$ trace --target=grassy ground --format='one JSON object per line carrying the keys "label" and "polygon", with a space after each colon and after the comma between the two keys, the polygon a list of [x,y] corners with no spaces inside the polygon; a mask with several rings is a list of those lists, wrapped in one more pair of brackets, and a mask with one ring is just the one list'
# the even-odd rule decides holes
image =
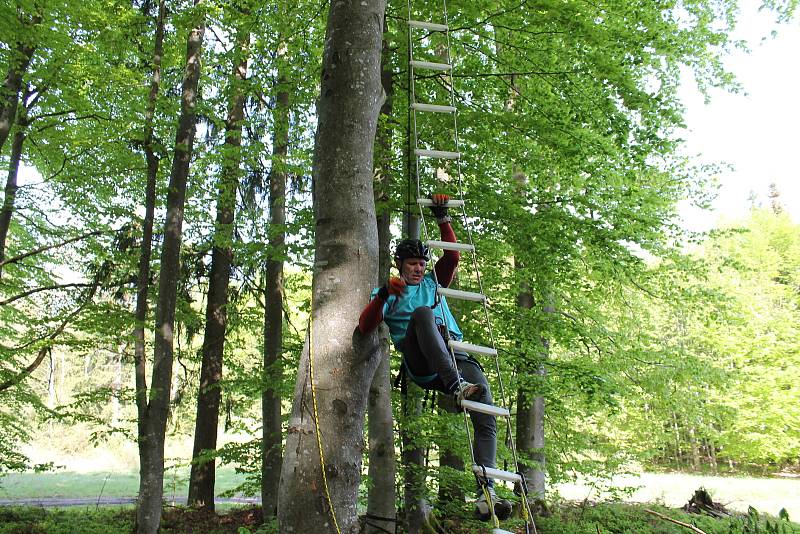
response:
{"label": "grassy ground", "polygon": [[[800,525],[762,517],[758,521],[744,516],[723,521],[684,514],[673,509],[686,503],[696,489],[703,486],[710,490],[715,500],[734,510],[747,513],[748,505],[774,516],[784,507],[794,521],[800,519],[800,479],[790,479],[698,476],[685,474],[645,474],[638,478],[618,477],[611,482],[617,487],[639,487],[624,500],[664,504],[656,509],[686,523],[694,524],[708,534],[800,534]],[[603,533],[636,534],[641,533],[674,534],[691,531],[644,512],[645,505],[616,504],[584,505],[567,504],[557,508],[553,517],[537,518],[538,534],[594,534]],[[0,479],[0,499],[59,498],[134,497],[138,490],[138,475],[134,473],[82,473],[62,471],[53,473],[33,473],[11,474]],[[0,534],[131,533],[132,508],[100,508],[81,506],[72,509],[0,508]],[[260,519],[255,518],[253,509],[234,507],[219,507],[228,513],[224,516],[204,516],[181,508],[167,507],[164,533],[205,532],[211,534],[237,533],[240,526],[261,534],[274,534],[276,529],[259,528]],[[471,520],[469,505],[440,520],[447,534],[486,533],[487,525]],[[187,493],[188,468],[168,470],[165,477],[165,497],[168,503],[183,502]],[[563,485],[558,488],[562,497],[578,502],[600,501],[607,497],[586,485]],[[217,471],[217,491],[221,492],[236,486],[244,479],[228,467]],[[508,522],[503,528],[516,532],[525,532]]]}
{"label": "grassy ground", "polygon": [[[625,502],[653,502],[676,508],[688,502],[694,491],[702,486],[709,490],[715,501],[723,504],[731,510],[746,512],[749,506],[776,516],[781,508],[785,508],[791,518],[800,520],[800,478],[789,479],[701,476],[677,473],[644,473],[640,477],[624,476],[616,477],[611,481],[615,488],[627,487],[636,488],[631,495],[623,498]],[[0,499],[23,499],[53,497],[83,498],[112,497],[135,497],[138,492],[138,473],[95,472],[81,473],[60,471],[52,473],[12,473],[0,479]],[[179,501],[188,494],[188,467],[179,469],[169,469],[165,475],[165,497],[168,503]],[[601,493],[585,484],[565,484],[556,488],[562,497],[568,500],[581,502],[585,500],[595,501],[608,499],[609,495]],[[243,476],[237,474],[230,468],[217,469],[217,494],[233,488],[243,482]]]}
{"label": "grassy ground", "polygon": [[[550,517],[536,519],[537,531],[541,534],[683,534],[690,531],[687,526],[678,525],[647,513],[643,506],[615,504],[584,506],[564,506],[557,508]],[[0,534],[130,534],[133,523],[133,510],[93,509],[46,510],[40,508],[0,509]],[[165,512],[162,527],[162,534],[180,534],[192,532],[202,532],[206,534],[276,534],[275,525],[261,526],[260,509],[251,507],[235,509],[225,514],[209,514],[178,508],[168,508]],[[800,534],[800,524],[752,515],[721,520],[705,516],[694,516],[656,506],[656,511],[676,520],[700,529],[706,534]],[[451,534],[486,533],[490,525],[462,518],[455,517],[439,520],[442,531]],[[509,521],[502,525],[504,529],[521,534],[525,530],[520,521]]]}
{"label": "grassy ground", "polygon": [[[0,478],[0,499],[20,499],[50,497],[84,498],[111,497],[133,497],[137,495],[139,482],[138,473],[115,473],[97,472],[81,473],[61,471],[50,473],[12,473]],[[185,499],[188,492],[188,479],[189,467],[179,470],[172,469],[166,472],[164,484],[165,499],[169,503],[174,500]],[[236,474],[232,469],[221,468],[216,471],[216,491],[219,493],[237,487],[244,479],[243,475]]]}

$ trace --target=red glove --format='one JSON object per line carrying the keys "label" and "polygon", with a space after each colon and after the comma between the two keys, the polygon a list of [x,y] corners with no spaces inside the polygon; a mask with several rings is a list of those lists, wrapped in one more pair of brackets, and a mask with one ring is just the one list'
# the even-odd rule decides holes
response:
{"label": "red glove", "polygon": [[391,277],[385,285],[379,289],[377,294],[379,298],[385,302],[388,300],[389,295],[401,296],[404,292],[407,283],[400,277]]}
{"label": "red glove", "polygon": [[395,295],[399,296],[403,294],[405,290],[406,286],[406,282],[402,278],[398,277],[391,277],[388,282],[387,287],[388,293],[391,295]]}

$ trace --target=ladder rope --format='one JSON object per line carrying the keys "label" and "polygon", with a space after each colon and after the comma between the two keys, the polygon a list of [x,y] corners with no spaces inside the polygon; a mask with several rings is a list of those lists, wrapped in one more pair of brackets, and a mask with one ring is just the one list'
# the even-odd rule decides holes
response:
{"label": "ladder rope", "polygon": [[[488,307],[488,299],[483,299],[482,303],[486,327],[491,346],[495,351],[494,360],[502,406],[509,406],[502,375],[499,358],[496,348],[496,342]],[[520,491],[524,518],[526,522],[526,531],[532,526],[534,534],[537,528],[533,522],[527,495],[527,487],[524,476],[519,467],[518,455],[514,439],[510,439],[509,447],[513,460],[514,468],[521,478]],[[456,109],[456,100],[453,73],[454,68],[452,59],[447,0],[443,0],[447,63],[449,67],[449,78],[445,86],[449,91],[451,108]],[[467,234],[467,241],[472,247],[472,263],[480,294],[485,295],[473,234],[466,211],[466,204],[462,202],[461,211],[462,222]],[[416,89],[415,84],[412,27],[410,23],[408,27],[409,85],[410,98],[409,107],[416,102]],[[461,160],[459,156],[456,160],[456,174],[458,194],[463,202],[464,196],[464,186]],[[475,462],[475,455],[470,427],[466,410],[461,408],[473,466]],[[417,198],[422,198],[420,183],[420,162],[421,156],[417,154],[414,159],[415,169],[414,175],[416,184]],[[458,124],[458,114],[455,110],[453,117],[455,152],[461,154]],[[499,528],[499,522],[494,512],[494,506],[489,494],[488,487],[485,482],[481,484],[496,527]],[[410,114],[413,118],[414,149],[419,149],[418,128],[416,114],[418,109],[412,109]],[[425,221],[422,205],[418,204],[421,227],[426,240],[430,239],[428,225]],[[454,349],[448,346],[453,365],[457,368],[457,362]],[[408,20],[413,21],[411,0],[407,0],[408,10]],[[507,433],[511,432],[511,416],[509,411],[506,417]],[[432,274],[438,286],[438,280],[434,269]],[[484,479],[488,479],[484,466]]]}
{"label": "ladder rope", "polygon": [[[410,87],[410,99],[409,108],[411,103],[416,102],[415,80],[413,70],[413,39],[410,25],[408,29],[409,45],[409,69],[411,82]],[[468,442],[471,458],[474,465],[475,457],[472,435],[467,414],[462,409],[464,427],[468,437]],[[430,234],[427,223],[424,216],[423,207],[418,204],[419,217],[421,222],[421,228],[426,241],[430,239]],[[421,198],[420,177],[419,171],[420,163],[420,156],[415,154],[415,171],[417,198]],[[416,150],[419,146],[418,133],[416,115],[416,109],[412,111],[413,118],[414,147]],[[447,63],[451,64],[449,41],[449,25],[448,29],[444,31],[447,36]],[[448,346],[452,364],[457,369],[457,362],[454,350]],[[411,0],[408,0],[408,19],[412,21]],[[434,268],[433,273],[434,280],[437,286],[440,284]],[[450,88],[451,98],[451,103],[453,103],[452,91],[452,75]],[[445,11],[445,21],[448,19]],[[460,177],[460,165],[459,167],[459,179]],[[453,113],[454,117],[458,113]]]}

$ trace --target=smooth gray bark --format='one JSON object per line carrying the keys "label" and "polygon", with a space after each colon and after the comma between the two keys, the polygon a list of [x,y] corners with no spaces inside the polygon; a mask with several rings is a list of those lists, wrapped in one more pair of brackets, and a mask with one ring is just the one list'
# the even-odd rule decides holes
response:
{"label": "smooth gray bark", "polygon": [[[315,264],[312,293],[311,330],[300,362],[282,467],[278,511],[279,529],[282,534],[335,532],[334,513],[342,533],[358,533],[357,503],[361,471],[364,423],[369,386],[379,362],[376,335],[361,337],[357,332],[358,318],[376,280],[378,255],[373,193],[373,149],[378,115],[383,99],[380,81],[381,41],[385,2],[381,0],[350,0],[330,3],[325,44],[312,177],[315,224]],[[321,440],[326,464],[327,490],[323,477],[317,439]],[[316,412],[319,425],[319,436],[314,423]],[[313,364],[313,384],[309,381]]]}
{"label": "smooth gray bark", "polygon": [[244,84],[246,79],[250,36],[248,29],[239,29],[235,43],[239,58],[234,64],[231,79],[232,90],[227,119],[223,160],[217,198],[216,218],[208,294],[195,427],[194,443],[187,504],[214,511],[215,457],[203,458],[207,454],[216,453],[221,393],[220,384],[223,372],[229,284],[233,254],[234,224],[237,194],[240,179],[241,147],[245,100]]}
{"label": "smooth gray bark", "polygon": [[[530,458],[530,462],[521,461],[520,467],[527,480],[529,492],[535,499],[544,499],[546,489],[545,484],[544,427],[545,404],[544,399],[541,395],[534,395],[522,388],[517,393],[517,412],[516,416],[517,448],[521,455]],[[527,309],[532,309],[534,305],[534,299],[529,291],[524,290],[517,295],[517,303],[520,308]],[[542,338],[541,356],[546,358],[549,350],[548,340]],[[540,365],[535,368],[534,372],[541,376],[545,376],[545,368]]]}
{"label": "smooth gray bark", "polygon": [[[174,154],[168,190],[159,277],[159,295],[156,310],[156,324],[152,380],[146,412],[143,438],[140,442],[140,489],[137,508],[137,534],[156,534],[159,528],[162,511],[165,435],[169,406],[174,352],[173,341],[178,278],[180,273],[180,253],[187,182],[196,129],[196,104],[201,65],[202,47],[206,21],[202,17],[190,32],[187,41],[186,63],[182,88],[181,112],[176,133]],[[195,7],[200,0],[195,0]]]}
{"label": "smooth gray bark", "polygon": [[273,119],[274,126],[272,164],[269,176],[270,230],[269,244],[272,252],[265,265],[265,291],[264,350],[265,389],[262,394],[262,482],[261,489],[263,514],[265,519],[277,517],[278,496],[282,458],[282,426],[280,385],[283,379],[280,363],[283,350],[283,310],[284,294],[283,290],[286,208],[285,203],[287,174],[285,166],[289,139],[289,93],[287,83],[285,50],[282,46],[278,52],[278,88]]}

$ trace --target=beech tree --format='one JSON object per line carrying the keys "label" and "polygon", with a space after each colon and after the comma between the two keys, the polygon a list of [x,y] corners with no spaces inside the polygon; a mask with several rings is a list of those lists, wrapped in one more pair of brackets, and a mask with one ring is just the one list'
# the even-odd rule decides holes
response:
{"label": "beech tree", "polygon": [[[192,466],[190,480],[188,503],[210,510],[214,510],[215,458],[219,417],[226,328],[228,324],[228,295],[233,253],[234,223],[242,160],[241,145],[246,96],[244,84],[246,80],[250,38],[249,25],[241,22],[236,32],[232,72],[230,79],[230,102],[225,125],[225,138],[217,197],[216,222],[214,235],[207,302],[202,361],[200,375]],[[247,12],[239,14],[247,21]]]}
{"label": "beech tree", "polygon": [[[357,532],[357,507],[364,423],[368,392],[378,361],[374,334],[362,340],[355,332],[359,313],[368,299],[377,275],[377,236],[373,194],[373,145],[383,94],[380,77],[382,30],[385,2],[379,0],[332,2],[328,15],[313,165],[313,192],[315,227],[315,257],[310,328],[299,366],[282,467],[278,511],[279,529],[285,533],[334,532],[334,519],[343,532]],[[324,456],[326,471],[320,464]]]}

